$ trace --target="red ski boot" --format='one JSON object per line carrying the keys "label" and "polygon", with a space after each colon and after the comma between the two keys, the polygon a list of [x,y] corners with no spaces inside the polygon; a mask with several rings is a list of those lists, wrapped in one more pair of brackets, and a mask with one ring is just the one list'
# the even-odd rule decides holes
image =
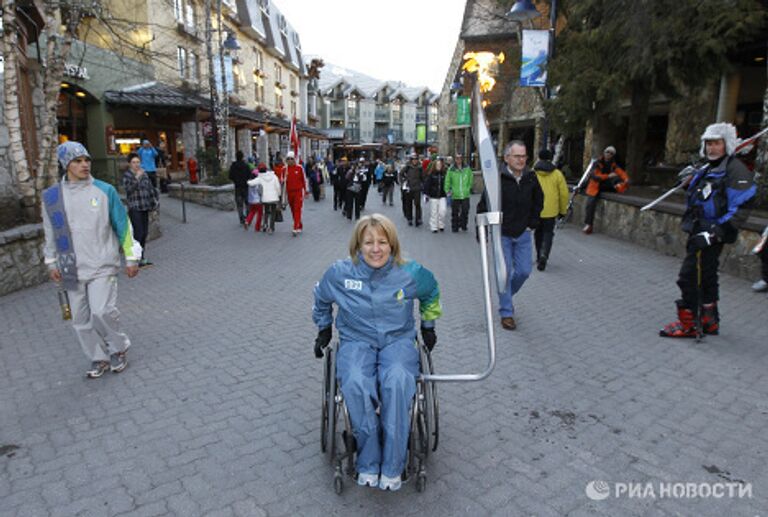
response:
{"label": "red ski boot", "polygon": [[702,305],[702,326],[704,334],[715,335],[719,335],[719,313],[716,302]]}
{"label": "red ski boot", "polygon": [[683,304],[682,300],[676,301],[679,320],[669,324],[659,331],[659,335],[663,337],[690,338],[696,338],[696,332],[694,316],[694,312]]}

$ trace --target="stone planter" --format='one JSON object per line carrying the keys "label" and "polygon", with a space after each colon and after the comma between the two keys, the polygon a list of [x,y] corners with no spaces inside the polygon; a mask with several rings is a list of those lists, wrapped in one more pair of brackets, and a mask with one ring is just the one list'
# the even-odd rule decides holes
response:
{"label": "stone planter", "polygon": [[172,183],[168,186],[169,190],[169,196],[180,200],[182,187],[183,186],[186,201],[220,210],[231,211],[235,209],[234,192],[234,185],[216,186]]}
{"label": "stone planter", "polygon": [[40,284],[48,278],[47,269],[44,263],[42,252],[44,241],[44,236],[42,224],[29,224],[0,232],[0,296],[24,288]]}
{"label": "stone planter", "polygon": [[[669,256],[684,257],[687,235],[680,230],[681,218],[685,207],[679,203],[663,203],[652,209],[642,213],[639,209],[651,200],[628,195],[604,193],[598,202],[594,222],[594,231],[650,248]],[[750,217],[743,226],[735,243],[726,245],[720,257],[720,271],[749,280],[760,279],[760,259],[751,254],[751,250],[758,241],[762,231],[768,221],[755,217]],[[586,196],[580,195],[575,198],[573,216],[570,223],[580,230],[583,224]]]}

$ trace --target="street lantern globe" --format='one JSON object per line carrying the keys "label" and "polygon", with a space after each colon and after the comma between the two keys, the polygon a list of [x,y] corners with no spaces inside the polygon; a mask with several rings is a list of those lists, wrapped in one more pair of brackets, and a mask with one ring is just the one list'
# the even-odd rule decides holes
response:
{"label": "street lantern globe", "polygon": [[540,16],[539,12],[530,0],[517,0],[511,9],[506,15],[509,19],[518,22],[524,22]]}
{"label": "street lantern globe", "polygon": [[228,32],[227,36],[223,43],[223,47],[229,50],[239,50],[241,47],[236,38],[234,34],[230,32]]}

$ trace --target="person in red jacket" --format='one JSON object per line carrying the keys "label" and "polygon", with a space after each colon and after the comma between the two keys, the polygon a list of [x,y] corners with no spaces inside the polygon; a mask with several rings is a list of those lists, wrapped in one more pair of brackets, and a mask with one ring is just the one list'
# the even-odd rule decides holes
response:
{"label": "person in red jacket", "polygon": [[287,199],[290,206],[293,220],[293,235],[295,236],[301,233],[303,228],[301,216],[302,218],[303,199],[308,193],[306,177],[305,172],[302,166],[296,163],[295,154],[289,151],[286,155],[285,178],[285,189],[287,193]]}
{"label": "person in red jacket", "polygon": [[587,186],[586,191],[587,198],[585,210],[585,225],[582,231],[586,234],[592,234],[594,218],[597,202],[601,192],[616,192],[621,193],[625,192],[628,186],[629,179],[627,173],[619,166],[615,160],[616,150],[612,145],[605,148],[601,157],[596,163]]}

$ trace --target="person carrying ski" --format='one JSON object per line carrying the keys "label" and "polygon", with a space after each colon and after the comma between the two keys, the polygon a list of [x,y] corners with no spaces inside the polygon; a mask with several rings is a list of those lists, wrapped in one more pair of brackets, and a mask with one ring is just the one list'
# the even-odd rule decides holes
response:
{"label": "person carrying ski", "polygon": [[718,277],[719,257],[725,243],[736,242],[739,224],[747,218],[749,203],[756,194],[754,175],[734,154],[737,144],[736,128],[730,123],[715,123],[707,127],[701,138],[701,155],[708,161],[694,173],[687,188],[686,207],[681,226],[683,231],[689,234],[686,245],[686,254],[679,272],[677,283],[681,291],[681,299],[677,300],[678,320],[665,326],[659,333],[664,337],[698,337],[697,320],[704,334],[718,335],[719,331],[719,316],[717,304],[719,298]]}

